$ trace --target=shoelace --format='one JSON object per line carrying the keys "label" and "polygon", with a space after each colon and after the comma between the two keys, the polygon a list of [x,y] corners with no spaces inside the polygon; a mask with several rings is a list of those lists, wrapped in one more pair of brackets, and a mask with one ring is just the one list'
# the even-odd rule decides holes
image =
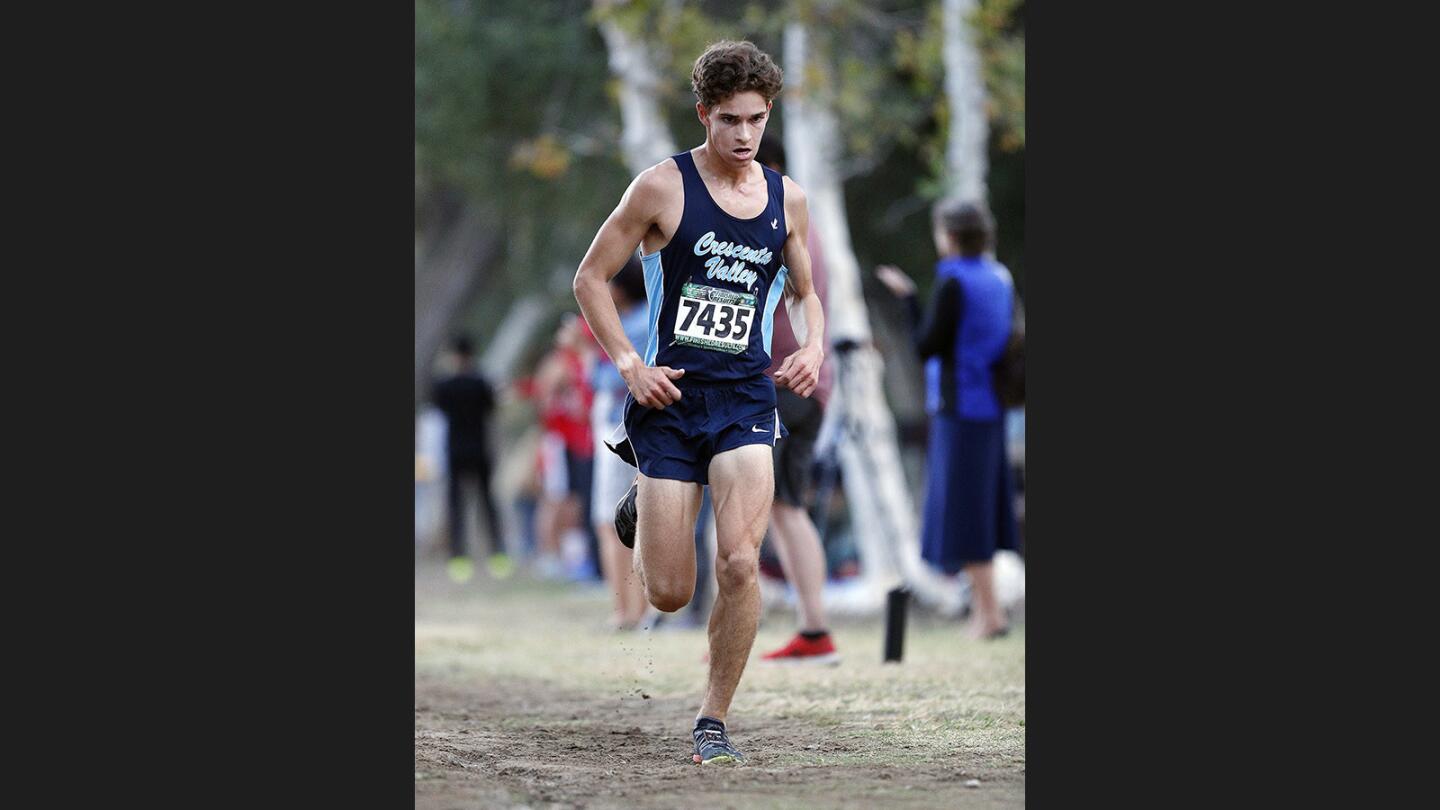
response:
{"label": "shoelace", "polygon": [[728,740],[726,733],[722,730],[710,728],[700,730],[704,737],[699,743],[700,753],[704,754],[706,749],[717,747],[730,751],[735,750]]}

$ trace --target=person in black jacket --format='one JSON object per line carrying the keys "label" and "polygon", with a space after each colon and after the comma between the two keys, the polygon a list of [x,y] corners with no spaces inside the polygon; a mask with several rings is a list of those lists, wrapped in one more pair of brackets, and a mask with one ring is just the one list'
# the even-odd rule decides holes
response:
{"label": "person in black jacket", "polygon": [[459,335],[452,344],[455,374],[434,384],[431,401],[446,415],[450,549],[449,573],[458,582],[468,581],[474,569],[467,552],[463,486],[470,484],[477,488],[488,522],[488,563],[493,576],[504,577],[511,569],[503,546],[498,514],[490,486],[492,466],[488,434],[497,399],[493,387],[475,368],[473,343],[469,335]]}

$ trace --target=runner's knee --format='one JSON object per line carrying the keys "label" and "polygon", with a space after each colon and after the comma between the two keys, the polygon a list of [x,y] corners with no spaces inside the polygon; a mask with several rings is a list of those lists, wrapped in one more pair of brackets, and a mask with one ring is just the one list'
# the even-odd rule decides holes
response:
{"label": "runner's knee", "polygon": [[743,589],[755,581],[758,575],[758,550],[748,545],[744,547],[717,553],[715,573],[719,587],[724,590]]}
{"label": "runner's knee", "polygon": [[692,576],[689,580],[671,577],[659,577],[647,579],[645,585],[647,600],[656,608],[664,612],[674,612],[684,607],[690,602],[695,584]]}

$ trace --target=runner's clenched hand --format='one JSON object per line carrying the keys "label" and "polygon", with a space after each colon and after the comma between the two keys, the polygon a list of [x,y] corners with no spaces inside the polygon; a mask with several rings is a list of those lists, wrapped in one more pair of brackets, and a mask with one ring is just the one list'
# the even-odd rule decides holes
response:
{"label": "runner's clenched hand", "polygon": [[681,399],[681,391],[670,381],[680,379],[684,374],[684,369],[675,370],[667,366],[650,367],[637,362],[628,364],[620,371],[631,393],[638,404],[651,408],[663,409],[668,405]]}
{"label": "runner's clenched hand", "polygon": [[801,397],[809,397],[818,383],[820,367],[824,359],[823,352],[817,344],[802,347],[787,357],[774,375],[774,382],[785,386]]}

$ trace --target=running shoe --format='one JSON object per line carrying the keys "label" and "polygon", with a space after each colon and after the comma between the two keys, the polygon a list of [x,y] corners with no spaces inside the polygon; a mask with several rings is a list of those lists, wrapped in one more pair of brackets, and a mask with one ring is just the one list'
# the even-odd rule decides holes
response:
{"label": "running shoe", "polygon": [[627,548],[633,549],[636,535],[637,511],[636,501],[638,492],[638,475],[625,495],[616,505],[614,523],[618,537],[623,545]]}
{"label": "running shoe", "polygon": [[454,556],[447,562],[447,572],[453,582],[457,584],[464,584],[469,582],[473,576],[474,566],[469,556]]}
{"label": "running shoe", "polygon": [[490,555],[487,561],[487,565],[491,576],[497,579],[506,579],[514,573],[515,568],[515,564],[508,555],[502,552]]}
{"label": "running shoe", "polygon": [[734,765],[743,763],[745,758],[730,742],[727,736],[724,723],[707,717],[698,720],[693,732],[695,751],[692,758],[694,763],[703,765],[718,764]]}
{"label": "running shoe", "polygon": [[805,663],[835,665],[840,663],[840,658],[831,637],[828,633],[818,639],[810,640],[799,634],[783,647],[763,655],[762,660],[783,663]]}

